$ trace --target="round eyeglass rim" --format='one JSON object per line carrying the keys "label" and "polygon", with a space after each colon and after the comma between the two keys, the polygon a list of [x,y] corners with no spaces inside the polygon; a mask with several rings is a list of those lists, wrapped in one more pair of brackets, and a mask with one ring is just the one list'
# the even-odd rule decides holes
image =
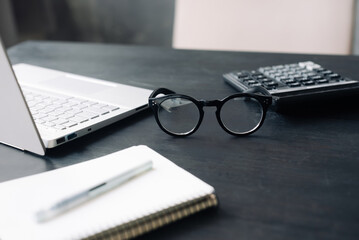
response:
{"label": "round eyeglass rim", "polygon": [[[218,109],[217,107],[216,113],[216,117],[218,122],[222,128],[224,130],[228,133],[235,136],[245,136],[253,133],[259,129],[262,125],[263,124],[266,117],[267,108],[268,108],[261,100],[251,94],[250,98],[252,98],[256,100],[258,104],[262,107],[261,119],[260,120],[256,125],[255,127],[250,130],[242,132],[236,132],[227,127],[222,120],[221,115],[222,108],[225,104],[225,103],[234,98],[238,98],[239,96],[235,96],[238,94],[234,94],[234,95],[229,96],[222,100],[222,103]],[[242,95],[241,97],[248,97],[248,95]]]}
{"label": "round eyeglass rim", "polygon": [[[169,94],[171,95],[166,95],[162,97],[156,98],[156,100],[163,100],[153,105],[152,104],[152,108],[155,113],[155,118],[157,123],[162,130],[168,134],[172,136],[183,137],[189,136],[190,135],[197,131],[199,127],[200,126],[204,116],[204,112],[200,105],[198,104],[198,100],[192,97],[186,95],[178,94]],[[158,115],[159,107],[163,102],[172,98],[183,98],[191,101],[191,102],[195,104],[199,112],[199,118],[196,125],[191,131],[184,133],[178,133],[172,132],[166,129],[161,122]]]}

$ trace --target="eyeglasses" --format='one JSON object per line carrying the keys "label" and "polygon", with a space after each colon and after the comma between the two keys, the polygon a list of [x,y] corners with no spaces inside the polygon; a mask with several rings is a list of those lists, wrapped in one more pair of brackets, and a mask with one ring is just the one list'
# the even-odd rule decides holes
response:
{"label": "eyeglasses", "polygon": [[232,135],[241,136],[248,135],[259,129],[263,124],[268,107],[272,104],[272,97],[268,91],[261,87],[254,87],[244,92],[231,95],[221,100],[197,100],[189,96],[176,93],[166,88],[160,88],[152,92],[149,98],[149,105],[152,109],[157,123],[162,130],[168,134],[174,136],[187,136],[195,132],[199,127],[204,115],[203,107],[212,106],[217,108],[216,115],[219,125],[227,132]]}

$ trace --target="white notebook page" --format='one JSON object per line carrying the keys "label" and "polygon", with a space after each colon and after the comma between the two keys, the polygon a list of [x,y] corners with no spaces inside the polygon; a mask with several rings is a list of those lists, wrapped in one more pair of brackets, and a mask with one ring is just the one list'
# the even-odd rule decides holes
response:
{"label": "white notebook page", "polygon": [[[213,193],[214,188],[197,178],[146,146],[136,146],[107,155],[103,157],[55,170],[6,182],[0,184],[0,240],[15,239],[73,239],[82,238],[105,230],[184,202]],[[39,210],[77,192],[88,188],[104,181],[126,170],[144,159],[153,161],[153,169],[138,176],[128,182],[53,219],[43,223],[37,223],[35,215]]]}

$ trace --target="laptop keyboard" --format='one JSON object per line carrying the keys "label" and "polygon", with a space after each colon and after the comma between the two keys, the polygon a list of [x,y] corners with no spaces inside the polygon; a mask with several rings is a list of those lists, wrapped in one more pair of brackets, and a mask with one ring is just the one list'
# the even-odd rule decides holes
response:
{"label": "laptop keyboard", "polygon": [[21,87],[29,108],[35,122],[38,127],[43,127],[58,130],[64,130],[92,120],[100,118],[109,113],[121,109],[117,106],[109,105],[80,98],[46,92],[39,92],[25,87]]}

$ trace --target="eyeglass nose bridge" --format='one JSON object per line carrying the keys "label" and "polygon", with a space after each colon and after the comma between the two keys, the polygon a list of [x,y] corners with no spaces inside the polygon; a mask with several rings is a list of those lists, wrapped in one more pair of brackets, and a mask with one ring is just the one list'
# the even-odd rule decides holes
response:
{"label": "eyeglass nose bridge", "polygon": [[202,110],[203,112],[203,107],[216,107],[216,115],[218,122],[221,122],[219,114],[222,102],[221,100],[201,100],[200,102],[202,106]]}
{"label": "eyeglass nose bridge", "polygon": [[220,100],[201,100],[198,102],[200,102],[202,107],[200,111],[201,111],[201,115],[202,115],[201,119],[198,124],[196,129],[196,131],[202,121],[204,112],[203,111],[203,107],[216,107],[216,111],[215,114],[218,122],[221,128],[225,130],[227,132],[231,134],[234,134],[228,130],[224,125],[221,119],[220,114],[221,109],[223,102]]}
{"label": "eyeglass nose bridge", "polygon": [[220,105],[221,101],[219,100],[203,100],[199,101],[201,102],[203,106],[214,107],[218,107]]}

